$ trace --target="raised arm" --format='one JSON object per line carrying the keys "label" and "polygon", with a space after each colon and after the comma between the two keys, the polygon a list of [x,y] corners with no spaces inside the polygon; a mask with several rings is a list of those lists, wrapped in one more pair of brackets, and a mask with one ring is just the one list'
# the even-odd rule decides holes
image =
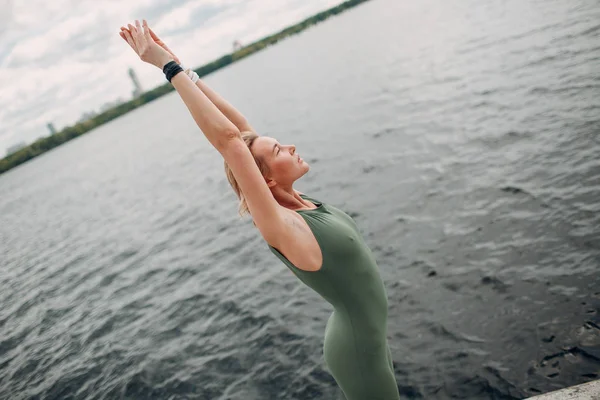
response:
{"label": "raised arm", "polygon": [[[245,198],[254,222],[264,239],[271,245],[277,247],[282,239],[288,235],[291,228],[290,219],[286,217],[267,185],[249,149],[242,139],[240,132],[229,119],[225,117],[199,88],[192,81],[185,73],[181,72],[172,78],[171,82],[185,103],[197,124],[224,158],[235,177]],[[212,138],[206,133],[210,131],[213,135]]]}
{"label": "raised arm", "polygon": [[[231,139],[240,135],[239,129],[227,118],[221,112],[208,98],[190,79],[185,73],[179,73],[171,79],[171,83],[177,91],[196,123],[212,145],[219,150]],[[143,61],[154,65],[162,70],[163,66],[174,60],[171,54],[154,43],[146,29],[145,33],[137,19],[135,27],[128,23],[129,30],[122,27],[120,34],[130,45]],[[144,29],[148,26],[144,20]]]}
{"label": "raised arm", "polygon": [[[243,115],[232,105],[216,92],[206,85],[207,84],[200,79],[195,83],[209,99],[241,132],[248,131],[254,132],[254,130]],[[178,57],[174,53],[158,36],[152,29],[148,27],[151,37],[154,41],[157,44],[167,51],[177,63],[181,63]]]}
{"label": "raised arm", "polygon": [[[292,229],[286,211],[277,203],[255,161],[249,149],[243,141],[239,130],[210,100],[203,92],[185,73],[179,72],[170,80],[184,102],[199,127],[210,142],[222,155],[233,173],[245,197],[255,224],[266,241],[271,245],[277,247],[282,238],[288,236]],[[170,61],[174,61],[172,55],[153,41],[147,29],[147,24],[144,19],[144,31],[136,19],[136,26],[128,25],[129,30],[122,28],[121,37],[126,40],[142,60],[156,66],[161,69]]]}
{"label": "raised arm", "polygon": [[254,132],[254,130],[243,115],[233,106],[217,93],[209,87],[200,79],[195,83],[211,101],[232,123],[236,125],[241,132],[248,131]]}

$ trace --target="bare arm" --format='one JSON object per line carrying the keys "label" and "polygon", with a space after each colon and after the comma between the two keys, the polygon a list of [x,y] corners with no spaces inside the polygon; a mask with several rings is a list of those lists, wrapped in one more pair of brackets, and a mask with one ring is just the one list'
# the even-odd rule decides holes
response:
{"label": "bare arm", "polygon": [[[171,83],[185,104],[196,123],[212,145],[219,151],[232,139],[240,136],[240,131],[211,101],[192,81],[185,73],[180,72],[171,79]],[[126,40],[142,60],[161,69],[169,62],[174,60],[173,55],[152,40],[146,21],[143,21],[144,29],[140,26],[139,20],[135,20],[136,27],[128,23],[129,29],[121,28],[121,37]]]}
{"label": "bare arm", "polygon": [[220,150],[227,140],[239,135],[240,131],[236,125],[220,111],[217,107],[192,81],[185,73],[181,72],[171,79],[171,83],[177,91],[195,121],[207,138],[216,149]]}
{"label": "bare arm", "polygon": [[[201,90],[218,109],[238,128],[240,132],[246,131],[250,131],[254,132],[254,130],[243,115],[221,96],[209,87],[200,79],[195,83]],[[180,60],[173,52],[158,36],[152,29],[148,27],[148,30],[152,39],[157,44],[167,51],[177,63],[181,64]]]}
{"label": "bare arm", "polygon": [[[281,239],[293,234],[285,216],[290,214],[279,205],[271,192],[248,147],[241,138],[240,131],[217,107],[190,78],[182,70],[171,79],[171,83],[177,91],[200,128],[211,143],[221,154],[233,173],[246,199],[255,224],[267,242],[273,246],[277,246]],[[136,26],[128,25],[129,29],[122,27],[121,35],[143,60],[161,69],[175,57],[152,40],[145,19],[143,31],[137,19]]]}
{"label": "bare arm", "polygon": [[233,106],[217,93],[209,87],[200,79],[195,83],[201,90],[220,111],[238,128],[240,132],[248,131],[255,132],[244,116]]}

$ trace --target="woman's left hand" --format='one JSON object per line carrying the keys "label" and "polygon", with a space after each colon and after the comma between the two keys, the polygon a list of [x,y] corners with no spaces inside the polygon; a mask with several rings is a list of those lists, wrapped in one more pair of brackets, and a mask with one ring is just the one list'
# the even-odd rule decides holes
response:
{"label": "woman's left hand", "polygon": [[143,61],[151,64],[161,69],[162,70],[163,66],[174,59],[173,55],[155,42],[150,34],[150,29],[147,24],[146,20],[143,20],[143,29],[138,20],[135,21],[135,26],[128,24],[128,29],[124,27],[121,27],[120,35],[132,48],[140,58]]}

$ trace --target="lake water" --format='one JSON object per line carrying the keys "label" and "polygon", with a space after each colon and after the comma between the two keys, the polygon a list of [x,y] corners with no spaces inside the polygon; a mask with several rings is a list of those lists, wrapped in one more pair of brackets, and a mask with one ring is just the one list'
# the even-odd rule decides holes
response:
{"label": "lake water", "polygon": [[[372,0],[205,78],[208,84],[237,106],[260,133],[297,146],[298,153],[311,165],[311,171],[296,183],[296,189],[352,214],[377,259],[389,298],[389,338],[399,390],[405,399],[517,399],[600,378],[600,2],[578,0],[422,1]],[[237,200],[225,178],[221,158],[196,127],[179,97],[174,92],[0,176],[0,399],[338,399],[342,394],[323,363],[323,331],[332,307],[303,284],[271,253],[250,220],[237,217]]]}

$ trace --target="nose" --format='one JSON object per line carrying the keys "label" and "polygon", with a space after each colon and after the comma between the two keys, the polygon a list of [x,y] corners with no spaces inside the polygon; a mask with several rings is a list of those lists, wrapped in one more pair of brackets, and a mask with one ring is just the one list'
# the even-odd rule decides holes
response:
{"label": "nose", "polygon": [[295,153],[296,149],[295,145],[290,145],[291,153],[293,155]]}

